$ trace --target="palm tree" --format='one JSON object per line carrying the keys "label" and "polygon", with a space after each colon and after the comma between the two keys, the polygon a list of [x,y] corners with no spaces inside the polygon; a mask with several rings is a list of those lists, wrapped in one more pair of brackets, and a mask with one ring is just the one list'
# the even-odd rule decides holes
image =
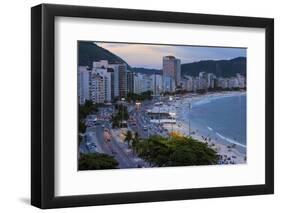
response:
{"label": "palm tree", "polygon": [[133,154],[135,154],[136,148],[136,146],[139,141],[139,137],[137,131],[134,135],[134,139],[133,137],[132,142]]}
{"label": "palm tree", "polygon": [[128,147],[130,147],[130,143],[133,138],[133,137],[132,133],[129,129],[126,134],[125,141],[127,141],[128,145]]}
{"label": "palm tree", "polygon": [[137,131],[134,135],[134,139],[139,140],[139,136]]}

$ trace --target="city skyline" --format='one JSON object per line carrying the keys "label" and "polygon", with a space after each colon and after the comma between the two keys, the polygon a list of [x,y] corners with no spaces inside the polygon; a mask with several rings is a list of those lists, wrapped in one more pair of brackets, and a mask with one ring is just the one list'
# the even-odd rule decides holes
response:
{"label": "city skyline", "polygon": [[118,43],[103,42],[93,42],[103,48],[104,48],[125,60],[130,66],[135,67],[139,67],[157,69],[162,69],[162,60],[163,56],[168,55],[172,55],[176,57],[181,59],[182,64],[186,63],[190,63],[205,60],[227,60],[232,59],[238,57],[246,57],[246,48],[228,47],[221,47],[199,46],[190,46],[168,45],[141,44]]}
{"label": "city skyline", "polygon": [[[78,98],[79,102],[78,141],[79,150],[78,157],[78,170],[123,169],[180,166],[219,165],[232,164],[243,164],[247,162],[246,123],[246,91],[247,87],[246,74],[246,58],[229,61],[217,62],[203,62],[189,70],[181,64],[186,62],[179,53],[186,53],[192,47],[181,47],[154,45],[124,44],[108,44],[104,50],[91,42],[83,43],[84,50],[80,50],[78,58],[83,57],[85,63],[79,63],[78,70]],[[197,56],[203,57],[203,50],[210,58],[228,56],[234,57],[239,52],[240,56],[246,49],[236,52],[228,48],[222,51],[217,48],[203,47],[194,47],[197,51]],[[151,66],[148,60],[156,60],[163,72],[139,72],[129,67],[135,65],[117,50],[131,56],[136,59],[136,63],[146,63]],[[229,72],[229,75],[223,76],[224,71]],[[116,51],[109,49],[114,47]],[[155,53],[155,57],[149,56]],[[120,59],[126,60],[127,64]]]}

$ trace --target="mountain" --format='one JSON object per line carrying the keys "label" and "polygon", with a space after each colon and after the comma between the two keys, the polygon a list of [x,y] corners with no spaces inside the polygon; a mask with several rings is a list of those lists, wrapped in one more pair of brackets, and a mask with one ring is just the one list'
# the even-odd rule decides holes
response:
{"label": "mountain", "polygon": [[162,70],[158,69],[154,69],[146,68],[133,67],[133,71],[138,73],[147,74],[162,74]]}
{"label": "mountain", "polygon": [[182,76],[187,75],[194,76],[198,76],[199,72],[203,71],[209,73],[213,73],[218,77],[230,77],[234,76],[238,73],[239,73],[246,76],[246,58],[244,57],[239,57],[229,60],[208,60],[190,63],[182,64],[181,66],[181,70]]}
{"label": "mountain", "polygon": [[[246,58],[244,57],[239,57],[229,60],[206,60],[197,62],[182,64],[181,66],[181,70],[182,76],[187,75],[194,76],[198,76],[200,71],[201,72],[213,73],[218,77],[229,77],[236,76],[237,73],[239,73],[246,76]],[[140,68],[133,67],[133,71],[145,74],[162,74],[162,70],[158,69]]]}
{"label": "mountain", "polygon": [[[197,62],[182,64],[181,69],[182,76],[187,75],[194,76],[198,76],[200,72],[214,73],[218,77],[229,77],[234,76],[238,73],[243,74],[241,75],[246,75],[246,57],[238,57],[230,60],[206,60]],[[111,63],[127,63],[128,70],[145,74],[162,74],[162,70],[158,69],[141,68],[137,67],[132,68],[128,63],[118,56],[107,50],[99,46],[92,42],[86,41],[79,41],[79,57],[78,62],[80,66],[87,66],[92,67],[92,61],[107,60]]]}
{"label": "mountain", "polygon": [[128,67],[129,70],[133,70],[132,69],[128,64],[127,62],[126,62],[118,56],[103,48],[99,46],[92,42],[86,41],[79,41],[78,50],[79,57],[78,62],[79,66],[87,66],[92,67],[92,65],[93,61],[108,60],[110,64],[111,63],[126,63]]}

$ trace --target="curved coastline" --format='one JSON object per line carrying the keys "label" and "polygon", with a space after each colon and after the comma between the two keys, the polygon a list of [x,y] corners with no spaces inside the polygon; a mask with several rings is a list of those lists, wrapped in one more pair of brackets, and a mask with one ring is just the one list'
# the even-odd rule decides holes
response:
{"label": "curved coastline", "polygon": [[182,127],[177,129],[185,135],[189,135],[189,122],[192,122],[191,129],[191,137],[192,137],[203,142],[207,142],[211,146],[215,147],[220,155],[235,155],[235,158],[240,159],[239,162],[244,163],[247,161],[242,159],[246,159],[247,146],[246,145],[223,134],[216,130],[210,125],[205,126],[189,118],[187,109],[181,106],[186,105],[187,107],[190,102],[193,105],[199,105],[206,104],[218,99],[231,97],[238,96],[245,96],[246,92],[234,91],[236,92],[224,92],[210,93],[201,95],[185,96],[179,101],[173,103],[177,112],[177,117]]}
{"label": "curved coastline", "polygon": [[[240,96],[246,96],[246,91],[233,91],[229,92],[216,92],[199,95],[193,96],[191,102],[194,104],[198,105],[210,103],[210,102],[218,99],[231,97]],[[186,97],[189,98],[190,100],[190,97]]]}

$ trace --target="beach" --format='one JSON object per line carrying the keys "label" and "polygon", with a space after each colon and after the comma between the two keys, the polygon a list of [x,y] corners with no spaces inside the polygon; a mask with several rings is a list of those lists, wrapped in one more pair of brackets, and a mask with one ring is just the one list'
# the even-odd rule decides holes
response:
{"label": "beach", "polygon": [[[208,126],[204,126],[189,118],[188,116],[189,110],[193,111],[192,106],[205,104],[211,101],[223,98],[228,97],[242,96],[246,94],[245,92],[236,91],[234,92],[229,92],[209,93],[201,95],[186,95],[174,100],[169,102],[167,105],[170,111],[175,112],[176,116],[176,124],[165,124],[164,127],[170,131],[177,132],[185,136],[190,136],[195,139],[204,143],[207,143],[209,147],[213,149],[218,152],[221,157],[219,163],[224,164],[237,164],[246,163],[246,143],[244,144],[230,137],[227,137],[215,131],[212,127]],[[187,108],[190,106],[191,110]]]}

